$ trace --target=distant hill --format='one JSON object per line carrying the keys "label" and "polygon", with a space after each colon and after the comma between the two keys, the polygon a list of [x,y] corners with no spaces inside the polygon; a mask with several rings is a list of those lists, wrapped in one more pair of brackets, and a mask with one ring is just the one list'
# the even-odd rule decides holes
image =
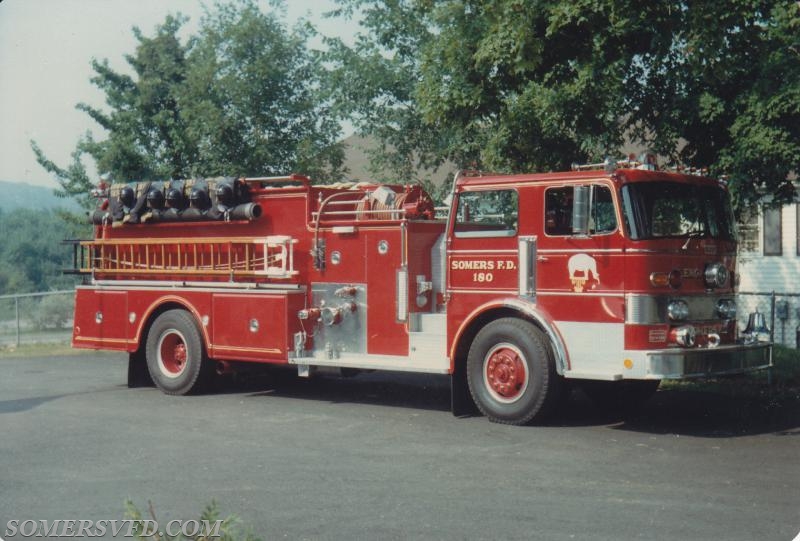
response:
{"label": "distant hill", "polygon": [[19,182],[0,181],[0,208],[4,211],[10,211],[18,208],[39,209],[50,209],[61,208],[72,211],[79,211],[80,207],[73,199],[63,199],[55,196],[52,188],[31,185]]}
{"label": "distant hill", "polygon": [[[369,152],[379,146],[377,140],[371,137],[364,137],[357,135],[351,135],[342,141],[345,147],[345,157],[344,164],[349,172],[347,176],[348,180],[363,181],[374,181],[377,177],[369,171],[370,161]],[[448,162],[435,169],[419,168],[417,173],[420,178],[429,178],[437,187],[445,184],[453,175],[457,168],[453,163]],[[378,179],[383,176],[389,177],[393,176],[387,171],[382,171],[377,175]]]}

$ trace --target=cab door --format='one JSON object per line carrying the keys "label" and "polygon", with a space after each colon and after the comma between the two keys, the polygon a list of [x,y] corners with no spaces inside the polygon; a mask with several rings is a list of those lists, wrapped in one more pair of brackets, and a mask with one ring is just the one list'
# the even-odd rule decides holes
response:
{"label": "cab door", "polygon": [[451,305],[457,312],[468,313],[471,308],[498,296],[516,295],[518,288],[519,193],[514,189],[508,188],[481,187],[458,193],[456,214],[453,221],[450,244],[448,248],[448,291],[451,298]]}
{"label": "cab door", "polygon": [[[624,285],[625,265],[624,241],[619,214],[616,193],[612,183],[598,182],[546,187],[544,191],[543,234],[538,240],[537,253],[537,303],[554,321],[568,349],[570,372],[593,378],[599,374],[624,373],[623,358],[625,307]],[[588,205],[577,202],[584,197],[588,197]],[[587,213],[573,212],[582,209]]]}
{"label": "cab door", "polygon": [[[538,293],[561,296],[561,300],[623,293],[624,277],[623,237],[620,228],[615,194],[612,186],[601,183],[547,187],[544,192],[543,235],[539,238],[537,252],[540,272],[537,277]],[[574,214],[576,195],[580,198],[588,198],[588,205],[583,205],[588,212],[583,219],[585,225],[581,228],[573,221],[581,219]]]}

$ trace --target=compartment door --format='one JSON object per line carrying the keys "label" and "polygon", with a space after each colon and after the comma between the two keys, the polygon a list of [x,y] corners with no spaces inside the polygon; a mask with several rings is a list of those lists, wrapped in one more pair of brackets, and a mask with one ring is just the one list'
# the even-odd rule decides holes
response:
{"label": "compartment door", "polygon": [[73,344],[78,347],[84,347],[115,350],[129,350],[128,337],[128,293],[124,291],[109,291],[79,288],[76,292],[76,298],[73,335]]}
{"label": "compartment door", "polygon": [[212,355],[216,358],[234,360],[273,361],[286,359],[288,339],[287,316],[288,303],[286,294],[235,294],[219,293],[214,295],[211,324],[212,346]]}

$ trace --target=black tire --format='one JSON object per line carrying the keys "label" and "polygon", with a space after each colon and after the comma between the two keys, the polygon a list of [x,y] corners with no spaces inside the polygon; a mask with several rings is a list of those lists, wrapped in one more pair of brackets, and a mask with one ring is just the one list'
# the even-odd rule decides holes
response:
{"label": "black tire", "polygon": [[186,310],[174,309],[165,312],[158,316],[148,331],[146,345],[146,357],[148,370],[156,386],[166,394],[182,395],[201,390],[213,375],[213,365],[207,357],[201,333],[194,319]]}
{"label": "black tire", "polygon": [[628,380],[624,381],[585,381],[580,384],[581,388],[598,408],[608,413],[619,414],[635,413],[643,404],[654,395],[660,384],[660,380]]}
{"label": "black tire", "polygon": [[469,350],[467,361],[467,379],[471,395],[479,410],[493,422],[516,425],[526,424],[533,421],[543,421],[552,411],[562,396],[563,380],[557,373],[552,351],[547,337],[536,327],[527,321],[515,318],[503,318],[491,322],[478,332]]}

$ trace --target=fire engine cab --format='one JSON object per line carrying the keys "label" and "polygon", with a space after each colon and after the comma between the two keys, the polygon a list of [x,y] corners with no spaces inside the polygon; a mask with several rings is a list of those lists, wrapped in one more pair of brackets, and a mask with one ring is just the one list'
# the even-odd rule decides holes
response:
{"label": "fire engine cab", "polygon": [[569,383],[582,383],[592,396],[633,399],[653,393],[661,380],[753,371],[771,365],[771,346],[755,336],[739,335],[736,318],[735,229],[725,184],[705,177],[638,168],[633,164],[615,162],[611,168],[585,168],[563,173],[504,175],[477,173],[457,175],[446,217],[438,218],[430,196],[418,186],[364,184],[316,186],[303,176],[194,180],[101,187],[93,239],[75,242],[75,270],[85,276],[76,293],[73,347],[129,352],[130,373],[145,369],[162,392],[179,395],[201,390],[216,373],[245,363],[294,364],[302,377],[329,368],[450,374],[455,412],[473,403],[491,420],[515,425],[539,420],[554,410]]}

